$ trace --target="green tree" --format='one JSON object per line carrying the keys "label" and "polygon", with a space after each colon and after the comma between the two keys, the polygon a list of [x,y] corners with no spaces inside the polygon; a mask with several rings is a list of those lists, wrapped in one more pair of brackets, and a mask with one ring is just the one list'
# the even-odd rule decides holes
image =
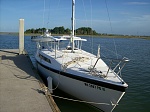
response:
{"label": "green tree", "polygon": [[55,34],[59,34],[59,27],[56,27],[51,31]]}
{"label": "green tree", "polygon": [[97,34],[95,30],[91,30],[93,29],[89,27],[80,27],[82,28],[78,28],[76,31],[77,34],[82,35],[93,35]]}
{"label": "green tree", "polygon": [[[83,27],[79,28],[75,30],[77,35],[97,35],[98,34],[95,30],[91,30],[93,29],[89,27]],[[64,26],[59,26],[61,27],[56,27],[52,29],[48,29],[50,33],[51,32],[53,34],[71,34],[71,30],[68,28],[65,29]],[[45,32],[46,30],[46,28],[40,28],[36,29],[32,28],[33,29],[28,29],[24,32],[27,33],[40,33],[41,34]]]}
{"label": "green tree", "polygon": [[35,31],[35,29],[33,27],[31,30],[31,33],[34,33]]}
{"label": "green tree", "polygon": [[65,30],[66,29],[62,26],[60,27],[59,28],[59,34],[64,34]]}
{"label": "green tree", "polygon": [[71,30],[68,28],[66,29],[65,30],[65,34],[69,34],[70,35],[71,34]]}

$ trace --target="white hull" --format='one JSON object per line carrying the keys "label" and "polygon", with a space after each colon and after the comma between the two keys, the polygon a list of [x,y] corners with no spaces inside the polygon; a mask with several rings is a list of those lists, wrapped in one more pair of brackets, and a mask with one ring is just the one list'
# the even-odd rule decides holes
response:
{"label": "white hull", "polygon": [[111,112],[115,107],[118,103],[121,98],[124,94],[126,92],[123,92],[115,90],[100,86],[95,85],[88,82],[85,82],[68,77],[62,75],[58,73],[56,73],[41,66],[41,64],[37,64],[38,69],[42,74],[45,78],[50,77],[48,76],[52,77],[54,85],[57,86],[58,86],[59,89],[81,100],[83,100],[88,102],[103,103],[101,104],[96,104],[92,103],[90,104],[106,112]]}

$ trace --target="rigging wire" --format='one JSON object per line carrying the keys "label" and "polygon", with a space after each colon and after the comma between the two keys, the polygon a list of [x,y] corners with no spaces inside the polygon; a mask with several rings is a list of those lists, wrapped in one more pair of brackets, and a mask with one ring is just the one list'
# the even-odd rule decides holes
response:
{"label": "rigging wire", "polygon": [[47,28],[48,30],[48,26],[50,19],[50,3],[49,1],[49,7],[48,14],[48,18],[47,22],[48,20],[47,24]]}
{"label": "rigging wire", "polygon": [[[90,25],[91,23],[91,28],[93,27],[92,20],[93,22],[92,13],[93,10],[92,9],[92,4],[91,0],[90,0],[91,12],[91,20]],[[93,54],[93,30],[92,32],[91,36],[92,34],[91,40],[92,38],[92,45],[91,43],[92,52]]]}
{"label": "rigging wire", "polygon": [[[101,47],[107,51],[111,52],[110,53],[115,55],[117,53],[113,51],[106,47],[101,45]],[[90,46],[87,45],[84,45],[84,49],[90,49],[90,50],[92,49],[88,47]],[[107,56],[106,56],[102,51],[101,54],[101,55],[106,58],[110,58]],[[97,51],[98,50],[93,49],[93,52],[96,56]],[[94,45],[96,46],[100,45],[98,44]],[[122,57],[121,56],[121,55],[118,54],[118,56]],[[90,43],[89,42],[89,44],[90,44]]]}
{"label": "rigging wire", "polygon": [[[92,20],[93,22],[92,13],[92,2],[93,1],[89,0],[90,4],[90,26],[92,29]],[[94,50],[93,45],[93,31],[92,34],[92,38],[89,34],[90,43],[91,47],[91,53],[93,53],[93,48]],[[84,10],[85,14],[85,17],[86,21],[85,19],[86,23],[87,28],[88,27],[88,23],[86,11],[85,7],[84,0],[82,0]]]}
{"label": "rigging wire", "polygon": [[[91,0],[90,1],[90,6],[91,14],[90,12],[91,17],[90,20],[91,18],[90,23],[91,29],[92,27],[92,20],[93,22],[92,18],[93,20],[92,15],[92,4]],[[91,39],[91,52],[93,55],[93,49],[94,51],[93,44],[93,30],[92,32],[91,36],[92,34]],[[92,58],[91,60],[91,66],[92,64]]]}
{"label": "rigging wire", "polygon": [[[84,10],[86,22],[87,23],[87,17],[86,13],[85,8],[84,0],[82,0],[82,2]],[[87,26],[89,25],[85,25]]]}
{"label": "rigging wire", "polygon": [[[112,34],[113,33],[111,20],[110,17],[109,11],[108,7],[107,0],[105,0],[105,3],[107,11],[109,22],[111,30]],[[118,59],[118,55],[116,45],[116,43],[113,37],[113,41],[115,49],[117,59]]]}
{"label": "rigging wire", "polygon": [[[93,52],[93,48],[94,50],[93,45],[93,33],[92,31],[92,36],[88,35],[90,36],[88,36],[90,40],[90,44],[91,48],[90,46],[91,50],[90,48],[92,54]],[[90,19],[90,26],[92,29],[92,4],[91,0],[89,0],[90,4],[90,16],[91,14]],[[84,10],[85,16],[86,21],[85,19],[86,22],[86,27],[88,27],[88,23],[86,11],[85,7],[84,0],[82,0]],[[92,64],[92,59],[91,61],[91,66]]]}
{"label": "rigging wire", "polygon": [[[44,19],[45,13],[45,0],[44,0],[43,7],[44,7],[43,12],[43,27],[44,28],[44,22],[45,23]],[[42,34],[44,34],[44,30],[43,32],[44,29],[43,29],[42,28]]]}
{"label": "rigging wire", "polygon": [[57,9],[58,9],[60,4],[60,0],[59,0],[57,5]]}

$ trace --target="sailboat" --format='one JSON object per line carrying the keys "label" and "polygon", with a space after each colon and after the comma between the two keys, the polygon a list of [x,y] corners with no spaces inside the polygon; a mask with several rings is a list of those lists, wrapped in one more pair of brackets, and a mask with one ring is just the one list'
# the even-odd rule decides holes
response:
{"label": "sailboat", "polygon": [[100,47],[98,47],[98,50],[97,55],[95,55],[84,50],[82,50],[82,43],[87,41],[87,40],[80,37],[75,36],[75,32],[74,34],[75,28],[75,0],[72,0],[72,34],[68,36],[51,36],[51,34],[47,30],[44,35],[43,34],[41,38],[35,38],[31,40],[36,41],[37,45],[37,50],[35,56],[35,58],[37,62],[37,68],[45,78],[51,77],[53,85],[59,89],[83,101],[87,102],[91,102],[90,104],[105,112],[112,112],[113,110],[119,102],[125,93],[125,91],[128,87],[128,84],[118,75],[122,72],[121,71],[127,62],[129,61],[128,58],[124,58],[115,60],[111,60],[111,62],[116,61],[118,61],[118,64],[114,67],[112,69],[111,65],[112,64],[108,65],[102,59],[100,55]]}

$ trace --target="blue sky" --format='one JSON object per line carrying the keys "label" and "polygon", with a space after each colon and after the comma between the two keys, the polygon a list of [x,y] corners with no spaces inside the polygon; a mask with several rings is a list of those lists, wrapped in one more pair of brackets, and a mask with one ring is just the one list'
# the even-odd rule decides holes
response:
{"label": "blue sky", "polygon": [[[139,35],[150,35],[150,0],[95,0],[76,0],[76,28],[82,27],[83,26],[87,27],[91,27],[95,30],[100,33],[112,33],[116,34]],[[63,26],[66,28],[71,28],[71,0],[0,0],[0,32],[18,32],[19,20],[22,17],[25,21],[25,29],[46,27],[47,28],[53,28],[57,26]],[[107,12],[106,4],[105,4],[107,1],[108,12],[109,10],[109,17]],[[109,18],[110,17],[111,24],[109,21]]]}

